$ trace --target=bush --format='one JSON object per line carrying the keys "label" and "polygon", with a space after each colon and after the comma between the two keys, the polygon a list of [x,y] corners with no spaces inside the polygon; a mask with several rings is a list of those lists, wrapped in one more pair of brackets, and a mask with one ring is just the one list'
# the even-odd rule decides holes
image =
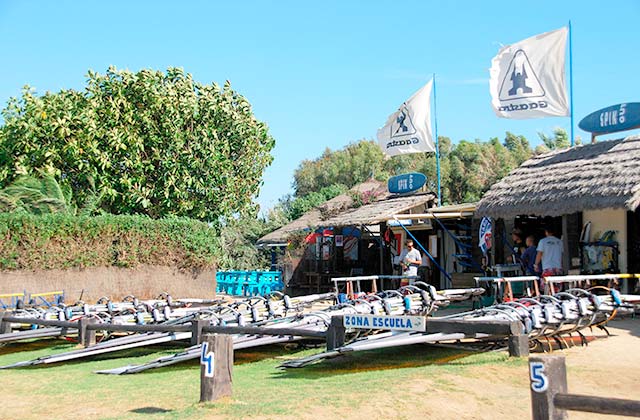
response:
{"label": "bush", "polygon": [[22,213],[0,213],[0,269],[6,270],[21,269],[55,269],[78,268],[101,266],[134,267],[142,264],[172,266],[182,269],[198,269],[215,267],[220,250],[217,231],[205,223],[186,218],[173,217],[155,220],[144,216],[106,215],[94,217],[61,214],[33,215]]}

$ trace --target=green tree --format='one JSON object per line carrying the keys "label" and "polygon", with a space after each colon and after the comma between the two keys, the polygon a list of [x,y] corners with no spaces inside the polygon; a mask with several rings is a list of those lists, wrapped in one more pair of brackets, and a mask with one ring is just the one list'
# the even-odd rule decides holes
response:
{"label": "green tree", "polygon": [[311,209],[319,206],[328,200],[347,191],[347,187],[341,184],[335,184],[325,187],[323,187],[318,191],[311,192],[301,197],[286,197],[283,201],[289,220],[295,220]]}
{"label": "green tree", "polygon": [[294,172],[294,181],[293,185],[296,197],[302,197],[312,192],[316,192],[325,187],[329,187],[336,184],[345,186],[349,188],[370,178],[372,175],[379,179],[384,179],[386,175],[383,172],[384,155],[378,145],[373,140],[363,140],[348,144],[344,149],[333,151],[327,148],[321,156],[314,160],[304,160]]}
{"label": "green tree", "polygon": [[199,84],[180,69],[170,68],[166,73],[144,69],[135,73],[109,68],[105,75],[88,72],[86,89],[82,92],[69,90],[37,96],[27,87],[20,98],[12,98],[3,112],[5,124],[0,130],[0,186],[6,186],[20,175],[34,174],[41,171],[55,175],[61,184],[72,188],[74,205],[81,206],[89,199],[93,184],[98,193],[103,194],[101,209],[113,213],[140,213],[154,217],[177,215],[212,221],[235,213],[251,211],[260,186],[263,171],[271,162],[274,143],[265,124],[256,119],[247,100],[233,90],[228,81],[224,86]]}
{"label": "green tree", "polygon": [[553,130],[553,136],[549,136],[542,132],[538,133],[539,136],[543,143],[536,148],[536,154],[545,153],[554,150],[562,149],[570,147],[570,140],[566,130],[561,128],[557,128]]}
{"label": "green tree", "polygon": [[63,213],[69,215],[89,216],[96,212],[103,195],[91,191],[87,196],[82,208],[78,208],[72,199],[71,189],[67,186],[61,186],[52,175],[42,173],[38,176],[22,175],[17,178],[8,186],[0,190],[0,212],[19,212],[39,215],[55,213]]}

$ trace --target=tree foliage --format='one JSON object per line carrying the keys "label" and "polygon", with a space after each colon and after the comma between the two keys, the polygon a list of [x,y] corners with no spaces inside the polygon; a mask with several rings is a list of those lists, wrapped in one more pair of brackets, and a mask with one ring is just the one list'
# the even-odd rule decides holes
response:
{"label": "tree foliage", "polygon": [[253,199],[258,195],[263,169],[272,162],[271,151],[275,144],[265,124],[256,119],[247,100],[233,90],[227,81],[223,87],[198,83],[180,69],[170,68],[165,72],[144,70],[134,73],[109,68],[106,74],[88,72],[86,89],[82,92],[68,90],[37,96],[30,88],[25,88],[21,98],[12,98],[3,112],[5,124],[0,130],[0,187],[5,187],[21,175],[32,175],[42,171],[55,176],[63,186],[73,190],[73,203],[80,208],[96,192],[103,195],[100,206],[106,212],[117,214],[145,214],[155,218],[170,215],[186,216],[209,221],[253,209]]}
{"label": "tree foliage", "polygon": [[293,185],[296,197],[302,197],[310,193],[319,191],[324,187],[335,185],[342,185],[350,187],[377,175],[382,170],[383,160],[383,153],[377,144],[371,141],[362,140],[351,143],[341,150],[333,151],[327,148],[321,156],[314,160],[303,160],[295,172]]}
{"label": "tree foliage", "polygon": [[[393,175],[414,171],[423,173],[427,176],[428,188],[435,192],[437,188],[437,178],[436,159],[434,154],[411,154],[386,158],[376,143],[368,139],[350,144],[341,150],[335,151],[327,150],[317,159],[303,161],[294,173],[294,183],[295,195],[285,200],[285,207],[291,208],[293,203],[313,203],[307,209],[321,204],[321,197],[317,192],[337,183],[349,188],[373,176],[377,179],[384,180]],[[443,202],[448,204],[476,201],[494,184],[534,154],[529,141],[524,137],[507,132],[503,141],[493,138],[488,141],[470,141],[462,140],[455,144],[447,137],[439,137]],[[568,146],[568,136],[564,130],[556,129],[552,138],[543,137],[543,141],[554,149]],[[305,212],[289,212],[292,217]]]}

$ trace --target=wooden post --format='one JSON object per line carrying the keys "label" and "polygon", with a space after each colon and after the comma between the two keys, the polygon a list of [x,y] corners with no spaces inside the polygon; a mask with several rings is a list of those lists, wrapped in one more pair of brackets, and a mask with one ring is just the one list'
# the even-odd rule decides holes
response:
{"label": "wooden post", "polygon": [[205,402],[214,401],[223,397],[228,397],[232,395],[232,374],[234,354],[233,349],[233,339],[231,335],[211,334],[203,334],[202,348],[200,360],[201,366],[201,378],[200,402]]}
{"label": "wooden post", "polygon": [[209,325],[209,321],[201,319],[195,319],[191,321],[192,331],[191,342],[191,346],[203,343],[202,342],[202,328]]}
{"label": "wooden post", "polygon": [[78,326],[78,342],[86,348],[92,346],[96,344],[96,330],[89,329],[87,328],[89,324],[94,324],[98,321],[92,318],[83,317],[79,319]]}
{"label": "wooden post", "polygon": [[530,383],[531,393],[532,415],[532,420],[566,419],[566,411],[557,408],[554,403],[554,398],[557,393],[567,393],[567,380],[565,360],[564,356],[546,356],[544,357],[529,357],[529,363]]}
{"label": "wooden post", "polygon": [[508,341],[508,348],[510,357],[529,357],[529,339],[528,335],[524,334],[515,334],[509,336]]}
{"label": "wooden post", "polygon": [[0,334],[7,334],[12,332],[12,327],[10,322],[3,322],[2,319],[5,316],[6,312],[0,312]]}
{"label": "wooden post", "polygon": [[346,329],[344,326],[344,315],[335,315],[331,317],[331,322],[326,332],[327,351],[333,350],[337,348],[342,347],[345,343]]}
{"label": "wooden post", "polygon": [[87,324],[88,326],[87,318],[80,318],[78,322],[78,335],[77,339],[79,344],[84,344],[87,331]]}

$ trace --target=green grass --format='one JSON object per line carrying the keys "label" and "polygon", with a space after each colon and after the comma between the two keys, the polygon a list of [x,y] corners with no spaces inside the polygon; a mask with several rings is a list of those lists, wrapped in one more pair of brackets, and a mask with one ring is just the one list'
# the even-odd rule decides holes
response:
{"label": "green grass", "polygon": [[[239,418],[255,417],[272,418],[288,415],[313,416],[317,409],[330,410],[325,414],[335,417],[377,396],[393,399],[395,405],[410,404],[415,395],[398,391],[417,378],[434,378],[434,385],[452,392],[461,392],[446,379],[437,378],[443,374],[464,375],[470,366],[524,364],[522,360],[508,359],[505,353],[472,354],[448,349],[418,345],[402,348],[358,353],[301,369],[284,371],[276,368],[285,359],[317,353],[321,349],[287,350],[279,346],[237,352],[233,375],[234,398],[217,403],[199,404],[199,368],[195,361],[134,375],[118,376],[96,375],[93,371],[144,362],[177,351],[169,347],[155,348],[153,353],[148,350],[133,350],[112,355],[97,356],[89,360],[63,363],[44,367],[35,367],[0,371],[0,401],[4,399],[2,416],[17,418],[65,418],[77,413],[103,419],[142,418],[162,419]],[[27,344],[11,344],[0,349],[0,366],[41,356],[71,350],[75,345],[51,339]]]}

